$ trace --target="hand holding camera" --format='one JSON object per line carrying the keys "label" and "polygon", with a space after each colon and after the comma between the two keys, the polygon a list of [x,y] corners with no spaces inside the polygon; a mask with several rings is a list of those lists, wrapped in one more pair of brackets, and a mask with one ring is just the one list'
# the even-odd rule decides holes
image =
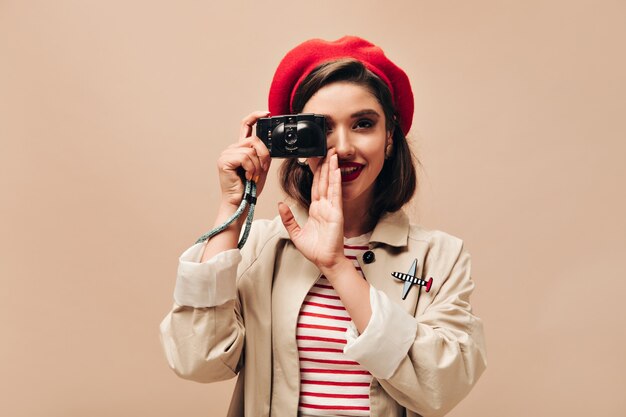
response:
{"label": "hand holding camera", "polygon": [[267,148],[259,138],[252,134],[252,128],[259,118],[269,114],[264,111],[256,111],[243,118],[241,126],[239,140],[225,149],[220,156],[217,163],[220,183],[222,204],[235,210],[241,202],[244,189],[244,180],[249,179],[254,180],[257,184],[257,195],[261,194],[271,162],[270,154]]}
{"label": "hand holding camera", "polygon": [[[324,116],[311,114],[287,115],[268,118],[269,112],[263,111],[255,111],[242,120],[239,141],[227,147],[221,154],[217,162],[221,192],[221,200],[214,226],[219,228],[236,212],[242,202],[245,180],[253,180],[256,184],[257,198],[262,191],[271,163],[271,157],[286,158],[311,157],[326,156],[326,122]],[[246,215],[241,215],[237,221],[207,241],[202,257],[201,263],[224,250],[236,248],[238,240]],[[252,128],[257,123],[257,135],[252,135]]]}
{"label": "hand holding camera", "polygon": [[[298,114],[267,117],[268,112],[258,111],[252,113],[243,119],[239,141],[229,147],[223,152],[218,161],[218,167],[220,174],[220,184],[222,192],[222,202],[233,207],[237,207],[241,201],[243,190],[243,179],[253,179],[257,184],[257,196],[261,193],[270,166],[271,158],[293,158],[324,157],[327,151],[326,144],[326,121],[324,115],[310,114]],[[252,126],[256,124],[256,136],[252,134]]]}

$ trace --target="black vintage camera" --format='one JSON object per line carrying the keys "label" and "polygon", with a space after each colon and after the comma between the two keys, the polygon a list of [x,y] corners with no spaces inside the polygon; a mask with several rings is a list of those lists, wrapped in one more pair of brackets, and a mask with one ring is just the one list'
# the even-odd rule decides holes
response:
{"label": "black vintage camera", "polygon": [[326,121],[323,115],[308,113],[284,115],[258,119],[256,126],[256,134],[265,144],[273,158],[292,158],[323,157],[327,154],[326,139]]}

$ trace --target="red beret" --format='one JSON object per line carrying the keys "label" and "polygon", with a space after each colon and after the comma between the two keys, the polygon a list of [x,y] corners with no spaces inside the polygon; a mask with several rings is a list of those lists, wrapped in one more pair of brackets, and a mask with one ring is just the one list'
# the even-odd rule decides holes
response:
{"label": "red beret", "polygon": [[400,118],[402,132],[406,135],[411,128],[414,106],[413,95],[410,82],[405,72],[386,57],[382,49],[361,38],[353,36],[345,36],[335,41],[327,41],[320,39],[312,39],[300,44],[286,54],[280,63],[274,75],[269,94],[269,110],[272,116],[293,113],[292,104],[295,92],[302,81],[320,64],[342,58],[352,58],[361,62],[371,71],[384,81],[391,91],[393,101]]}

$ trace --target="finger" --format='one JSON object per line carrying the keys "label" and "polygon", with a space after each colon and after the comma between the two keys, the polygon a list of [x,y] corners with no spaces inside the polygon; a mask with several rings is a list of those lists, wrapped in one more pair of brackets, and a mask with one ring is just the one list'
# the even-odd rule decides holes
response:
{"label": "finger", "polygon": [[322,164],[322,168],[320,172],[320,180],[317,187],[321,198],[328,198],[328,169],[329,155],[326,155]]}
{"label": "finger", "polygon": [[251,143],[254,148],[259,159],[261,165],[266,172],[270,169],[271,159],[269,151],[266,145],[255,135],[250,138]]}
{"label": "finger", "polygon": [[332,206],[337,208],[342,209],[342,187],[341,172],[338,165],[338,158],[336,154],[332,156],[330,163],[330,174],[329,197],[331,201]]}
{"label": "finger", "polygon": [[259,118],[268,116],[270,114],[269,111],[255,111],[246,116],[241,122],[241,126],[239,138],[240,141],[250,137],[252,132],[252,128]]}
{"label": "finger", "polygon": [[235,169],[241,166],[245,172],[245,179],[251,179],[263,172],[261,168],[260,163],[253,148],[240,148],[228,149],[222,154],[225,158],[224,163],[231,169]]}
{"label": "finger", "polygon": [[318,163],[315,169],[311,190],[311,201],[315,201],[319,200],[320,196],[318,191],[318,187],[320,176],[322,164]]}
{"label": "finger", "polygon": [[296,240],[301,230],[300,227],[295,219],[291,210],[288,205],[282,202],[278,202],[278,209],[281,220],[291,239]]}
{"label": "finger", "polygon": [[328,198],[329,172],[329,161],[333,154],[333,150],[331,150],[326,156],[323,161],[321,169],[319,182],[318,186],[318,190],[320,198]]}
{"label": "finger", "polygon": [[251,169],[247,169],[246,172],[250,174],[249,176],[250,177],[246,176],[247,179],[258,181],[258,176],[262,175],[264,171],[261,165],[261,162],[259,158],[255,149],[253,148],[243,148],[243,156],[248,159],[243,159],[249,161],[252,165]]}

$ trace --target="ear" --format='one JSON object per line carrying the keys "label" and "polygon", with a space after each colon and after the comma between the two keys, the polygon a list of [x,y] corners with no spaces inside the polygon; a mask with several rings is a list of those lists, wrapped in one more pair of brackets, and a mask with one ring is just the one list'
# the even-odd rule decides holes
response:
{"label": "ear", "polygon": [[387,132],[386,143],[386,145],[389,145],[393,143],[393,130]]}

